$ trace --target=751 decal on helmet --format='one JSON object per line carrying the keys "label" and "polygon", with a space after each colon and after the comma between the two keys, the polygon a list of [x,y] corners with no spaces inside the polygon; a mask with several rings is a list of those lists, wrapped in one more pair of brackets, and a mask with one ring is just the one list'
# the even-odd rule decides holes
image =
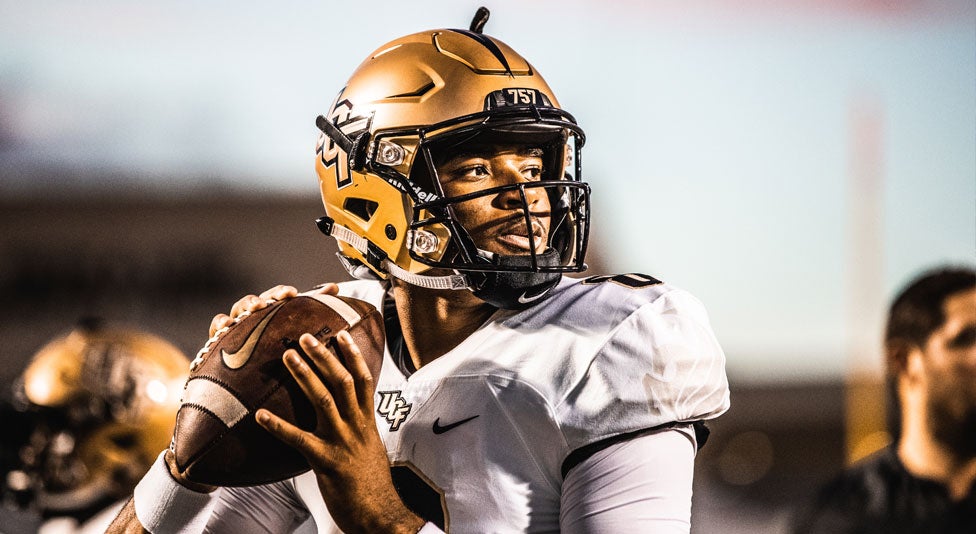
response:
{"label": "751 decal on helmet", "polygon": [[[334,167],[337,185],[339,189],[352,184],[351,172],[342,173],[339,171],[340,167],[349,167],[348,157],[331,138],[323,133],[319,136],[316,146],[316,152],[319,156],[324,167]],[[351,102],[344,99],[337,102],[328,120],[334,124],[344,133],[351,138],[355,138],[363,132],[369,130],[374,114],[364,115],[354,115]]]}

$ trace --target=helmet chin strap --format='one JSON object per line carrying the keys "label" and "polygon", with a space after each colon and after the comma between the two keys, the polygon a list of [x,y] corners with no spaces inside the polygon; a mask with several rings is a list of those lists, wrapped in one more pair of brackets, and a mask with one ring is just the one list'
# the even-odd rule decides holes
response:
{"label": "helmet chin strap", "polygon": [[[498,308],[507,309],[521,309],[526,308],[542,300],[561,279],[562,273],[557,271],[549,272],[515,271],[494,271],[490,272],[471,272],[467,273],[472,283],[470,287],[474,295]],[[490,255],[491,262],[499,266],[532,268],[532,256],[514,256]],[[538,265],[548,267],[558,266],[558,253],[553,249],[549,249],[545,252],[537,255]]]}
{"label": "helmet chin strap", "polygon": [[[384,266],[390,275],[416,286],[432,289],[469,289],[478,298],[498,308],[505,309],[522,309],[530,306],[543,299],[561,278],[561,272],[526,272],[504,271],[480,272],[472,271],[452,275],[438,276],[415,274],[405,270],[388,260],[384,260]],[[532,267],[532,257],[518,256],[502,256],[480,251],[496,265],[514,267]],[[558,260],[558,255],[555,250],[550,250],[537,256],[540,264],[546,266],[555,266]]]}
{"label": "helmet chin strap", "polygon": [[[468,278],[463,274],[458,273],[451,275],[435,276],[412,273],[400,267],[388,259],[384,259],[379,262],[379,267],[391,275],[412,285],[430,289],[447,289],[456,290],[469,289],[470,285]],[[366,257],[370,257],[368,240],[345,227],[332,222],[326,233],[337,240],[344,242],[353,247]],[[365,265],[359,264],[355,265],[349,260],[340,255],[343,264],[351,276],[360,279],[376,278]]]}
{"label": "helmet chin strap", "polygon": [[[379,266],[392,276],[412,285],[429,289],[471,290],[475,296],[496,307],[504,309],[518,309],[525,308],[541,300],[561,279],[561,272],[524,272],[509,271],[479,272],[473,271],[437,276],[412,273],[384,258]],[[368,257],[369,241],[340,225],[332,223],[327,233],[336,239],[349,244]],[[531,256],[504,256],[478,250],[486,263],[506,267],[532,268]],[[558,264],[558,253],[551,248],[537,256],[538,265],[552,267]],[[359,265],[360,269],[351,269],[351,261],[343,261],[351,275],[358,278],[365,266]]]}
{"label": "helmet chin strap", "polygon": [[383,265],[389,274],[412,285],[430,289],[449,289],[453,290],[470,289],[470,284],[466,275],[458,273],[451,275],[435,276],[412,273],[385,259]]}

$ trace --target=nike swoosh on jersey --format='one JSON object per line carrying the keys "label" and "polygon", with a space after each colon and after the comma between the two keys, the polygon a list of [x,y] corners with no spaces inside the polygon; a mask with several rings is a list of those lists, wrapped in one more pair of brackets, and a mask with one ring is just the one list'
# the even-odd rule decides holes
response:
{"label": "nike swoosh on jersey", "polygon": [[222,358],[225,365],[232,369],[238,369],[244,365],[249,359],[257,342],[270,320],[277,312],[281,308],[279,306],[262,319],[262,320],[249,335],[242,346],[235,352],[228,352],[222,349]]}
{"label": "nike swoosh on jersey", "polygon": [[449,431],[474,419],[480,416],[479,414],[442,426],[439,423],[439,418],[435,419],[433,426],[433,433],[439,435]]}

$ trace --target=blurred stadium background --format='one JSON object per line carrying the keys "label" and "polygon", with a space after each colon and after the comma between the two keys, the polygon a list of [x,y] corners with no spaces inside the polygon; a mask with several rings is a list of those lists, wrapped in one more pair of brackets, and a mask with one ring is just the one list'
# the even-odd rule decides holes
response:
{"label": "blurred stadium background", "polygon": [[[896,289],[921,270],[940,263],[976,263],[976,5],[970,0],[708,0],[703,2],[494,0],[487,29],[533,61],[588,133],[584,171],[595,192],[590,272],[645,272],[690,290],[704,301],[727,353],[734,407],[718,422],[699,460],[693,516],[695,533],[784,532],[794,506],[846,462],[885,442],[879,342],[885,306]],[[479,2],[232,2],[0,1],[0,398],[34,350],[87,314],[151,329],[193,355],[205,339],[210,318],[242,295],[284,282],[303,287],[347,277],[332,258],[336,248],[312,224],[322,212],[312,162],[316,114],[323,113],[352,70],[374,47],[398,35],[434,27],[466,27]],[[23,529],[26,521],[0,508],[0,532]]]}

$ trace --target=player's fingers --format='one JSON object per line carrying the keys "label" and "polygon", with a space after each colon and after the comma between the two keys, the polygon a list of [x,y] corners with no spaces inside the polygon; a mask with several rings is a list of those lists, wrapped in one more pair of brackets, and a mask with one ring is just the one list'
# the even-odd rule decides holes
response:
{"label": "player's fingers", "polygon": [[351,336],[347,331],[340,331],[336,337],[337,345],[343,356],[343,361],[347,370],[354,379],[358,403],[366,413],[372,414],[373,410],[374,376],[373,378],[360,349]]}
{"label": "player's fingers", "polygon": [[319,419],[318,428],[338,428],[342,421],[332,394],[302,357],[298,353],[295,349],[290,349],[284,352],[283,359],[285,365],[315,409]]}
{"label": "player's fingers", "polygon": [[233,319],[229,316],[221,313],[222,314],[218,314],[212,319],[209,330],[209,337],[213,338],[216,333],[219,329],[224,328],[228,326],[233,323]]}
{"label": "player's fingers", "polygon": [[235,302],[231,309],[230,317],[235,319],[240,318],[242,314],[248,313],[265,306],[264,301],[254,294],[244,296],[236,302]]}
{"label": "player's fingers", "polygon": [[327,282],[314,286],[313,288],[302,293],[304,295],[314,295],[321,294],[334,295],[338,294],[339,288],[336,283]]}
{"label": "player's fingers", "polygon": [[359,406],[356,393],[356,383],[354,379],[336,355],[312,335],[306,333],[301,336],[299,341],[302,348],[310,357],[312,363],[321,376],[324,383],[333,394],[334,400],[340,404],[339,409],[344,410]]}
{"label": "player's fingers", "polygon": [[262,408],[256,412],[255,417],[257,423],[274,436],[285,443],[294,448],[307,457],[314,455],[319,442],[315,436],[309,433],[304,431],[266,409]]}
{"label": "player's fingers", "polygon": [[229,315],[225,314],[218,314],[212,320],[210,328],[210,338],[214,337],[218,330],[225,327],[228,327],[236,321],[253,312],[267,307],[273,300],[281,300],[297,295],[297,289],[292,286],[283,285],[279,285],[262,292],[260,296],[251,294],[243,297],[233,304]]}
{"label": "player's fingers", "polygon": [[295,287],[287,285],[277,285],[262,292],[258,297],[262,300],[266,302],[269,300],[282,300],[296,296],[299,293]]}

